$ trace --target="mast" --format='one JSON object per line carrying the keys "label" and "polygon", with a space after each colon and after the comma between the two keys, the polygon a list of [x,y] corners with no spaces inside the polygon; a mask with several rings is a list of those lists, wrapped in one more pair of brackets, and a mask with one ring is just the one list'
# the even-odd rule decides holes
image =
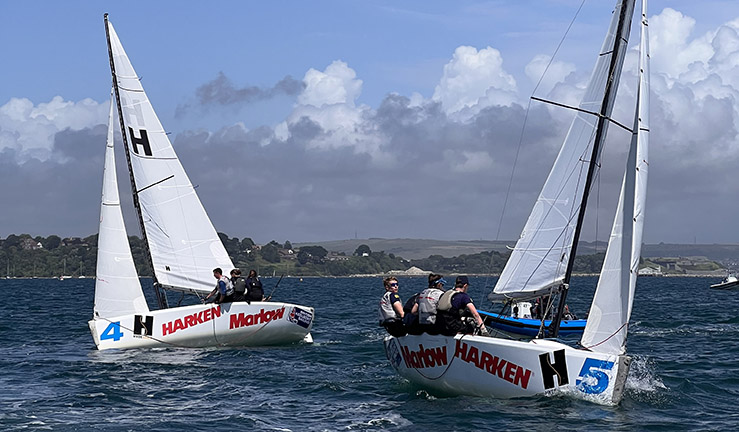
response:
{"label": "mast", "polygon": [[560,292],[560,296],[557,313],[552,322],[552,337],[558,337],[560,323],[564,313],[564,308],[575,259],[589,195],[602,146],[605,139],[607,124],[610,120],[608,116],[609,101],[615,94],[617,87],[613,85],[616,77],[615,73],[619,68],[619,54],[622,43],[629,43],[623,36],[624,31],[631,30],[625,28],[624,23],[627,18],[627,12],[634,9],[627,7],[628,3],[633,3],[635,0],[622,0],[618,25],[616,31],[606,86],[597,122],[596,135],[594,141],[581,203],[574,233],[571,251]]}
{"label": "mast", "polygon": [[136,184],[131,163],[131,159],[128,144],[120,99],[119,90],[110,38],[108,20],[108,15],[106,12],[104,15],[106,38],[108,49],[110,66],[112,75],[113,87],[115,92],[117,109],[119,116],[120,128],[124,146],[132,192],[134,206],[137,214],[140,228],[149,264],[152,270],[153,286],[154,292],[160,309],[164,309],[168,308],[166,295],[157,280],[151,255],[138,196]]}

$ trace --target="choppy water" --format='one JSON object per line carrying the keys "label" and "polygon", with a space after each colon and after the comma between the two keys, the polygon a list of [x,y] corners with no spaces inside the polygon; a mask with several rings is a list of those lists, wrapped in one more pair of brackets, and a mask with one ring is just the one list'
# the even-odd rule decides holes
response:
{"label": "choppy water", "polygon": [[[628,346],[634,358],[623,403],[617,407],[604,407],[562,397],[504,400],[468,397],[437,398],[396,376],[385,358],[381,342],[384,332],[376,326],[376,304],[383,291],[380,278],[283,279],[274,297],[316,307],[315,344],[253,349],[165,349],[98,352],[86,326],[92,310],[93,280],[0,280],[0,291],[5,299],[0,317],[0,430],[185,430],[509,430],[735,430],[739,428],[739,305],[736,294],[707,290],[715,280],[698,278],[640,278]],[[569,304],[579,313],[586,311],[596,278],[575,278]],[[471,295],[483,309],[487,279],[472,279]],[[402,279],[400,294],[404,299],[424,286],[423,279]],[[267,293],[277,280],[265,279]]]}

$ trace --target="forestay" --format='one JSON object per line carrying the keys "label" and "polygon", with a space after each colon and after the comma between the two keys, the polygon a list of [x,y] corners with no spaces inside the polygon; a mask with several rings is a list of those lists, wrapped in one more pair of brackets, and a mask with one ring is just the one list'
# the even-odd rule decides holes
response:
{"label": "forestay", "polygon": [[142,219],[157,282],[167,288],[199,292],[210,292],[215,284],[211,271],[216,267],[231,269],[233,265],[175,152],[128,58],[112,25],[108,22],[111,48],[124,126],[122,133],[126,134],[131,166]]}
{"label": "forestay", "polygon": [[489,296],[490,301],[498,301],[506,298],[517,299],[532,298],[546,293],[563,283],[569,262],[578,215],[584,192],[584,177],[588,171],[599,114],[610,118],[616,94],[613,90],[604,98],[611,62],[616,61],[611,78],[613,89],[617,88],[627,44],[623,42],[615,53],[613,47],[619,24],[619,16],[625,11],[621,34],[628,39],[633,3],[627,2],[625,7],[631,10],[621,11],[621,3],[617,6],[590,80],[576,114],[553,166],[515,247],[493,291]]}
{"label": "forestay", "polygon": [[94,317],[106,318],[135,313],[142,314],[149,311],[138,277],[133,260],[121,211],[115,167],[113,109],[114,101],[111,93],[111,101],[106,148],[98,241],[94,306]]}
{"label": "forestay", "polygon": [[625,353],[627,327],[631,314],[640,258],[645,210],[648,166],[649,112],[649,53],[648,30],[646,11],[646,0],[642,4],[640,56],[639,65],[639,83],[637,95],[637,108],[634,121],[634,129],[617,212],[603,266],[581,342],[582,346],[593,351],[608,353]]}

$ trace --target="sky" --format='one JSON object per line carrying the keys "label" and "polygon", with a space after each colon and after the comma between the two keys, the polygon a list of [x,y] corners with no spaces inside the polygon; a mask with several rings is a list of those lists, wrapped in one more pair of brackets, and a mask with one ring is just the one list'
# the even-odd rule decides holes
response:
{"label": "sky", "polygon": [[[107,116],[111,80],[102,14],[108,13],[153,105],[217,230],[240,238],[300,242],[370,237],[454,240],[515,240],[519,235],[570,124],[572,111],[530,101],[532,95],[576,106],[604,38],[614,2],[600,0],[380,1],[176,1],[72,1],[0,1],[0,234],[0,238],[12,234],[83,236],[97,233]],[[651,0],[649,14],[652,67],[650,167],[645,243],[739,243],[739,182],[736,175],[739,158],[739,7],[735,0]],[[629,137],[612,127],[582,238],[608,240]],[[613,118],[631,124],[636,56],[630,49]],[[138,234],[122,153],[118,152],[119,183],[130,234]],[[638,29],[632,31],[631,46],[638,42]]]}

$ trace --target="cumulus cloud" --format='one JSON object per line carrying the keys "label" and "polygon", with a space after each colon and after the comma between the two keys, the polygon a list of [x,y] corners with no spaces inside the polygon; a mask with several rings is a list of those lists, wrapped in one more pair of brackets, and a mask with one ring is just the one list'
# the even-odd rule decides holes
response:
{"label": "cumulus cloud", "polygon": [[303,80],[305,87],[298,99],[298,105],[310,105],[316,107],[321,107],[327,105],[343,104],[353,106],[357,97],[360,95],[363,81],[356,78],[356,72],[352,69],[343,61],[334,61],[322,72],[311,68],[305,75]]}
{"label": "cumulus cloud", "polygon": [[552,61],[550,56],[544,55],[537,55],[525,66],[525,73],[532,83],[538,84],[537,91],[542,94],[548,94],[554,87],[558,83],[564,82],[567,77],[576,70],[575,64],[559,61]]}
{"label": "cumulus cloud", "polygon": [[102,123],[107,119],[108,109],[108,103],[98,103],[89,98],[78,102],[66,101],[60,96],[56,96],[51,101],[35,105],[30,100],[23,98],[11,98],[7,103],[0,107],[0,151],[7,149],[12,149],[15,156],[21,163],[33,158],[44,161],[53,156],[54,141],[56,134],[67,129],[77,131]]}
{"label": "cumulus cloud", "polygon": [[434,92],[432,99],[439,102],[447,113],[454,113],[474,107],[478,110],[487,106],[496,105],[509,105],[517,99],[516,80],[503,69],[503,60],[500,52],[496,49],[489,47],[479,50],[469,46],[460,46],[455,51],[451,60],[444,66],[443,75]]}
{"label": "cumulus cloud", "polygon": [[[337,60],[322,69],[309,69],[300,81],[283,81],[271,88],[237,88],[223,75],[201,87],[198,100],[213,107],[258,100],[276,92],[296,97],[290,112],[277,126],[246,127],[239,122],[213,131],[184,131],[172,136],[180,158],[219,231],[261,240],[313,241],[354,236],[417,237],[450,239],[493,238],[516,156],[518,160],[501,232],[503,238],[516,239],[549,170],[573,113],[544,104],[533,104],[527,114],[514,76],[537,80],[551,59],[534,55],[523,71],[506,71],[501,53],[497,49],[460,46],[450,56],[432,95],[388,93],[375,108],[359,103],[364,81],[349,64]],[[739,163],[739,19],[696,36],[694,19],[667,8],[650,18],[652,69],[650,181],[646,241],[692,241],[694,236],[728,242],[718,231],[726,214],[739,213],[734,167]],[[24,99],[14,99],[0,108],[0,180],[19,190],[24,184],[56,206],[69,209],[70,217],[58,222],[59,212],[34,212],[35,206],[6,212],[1,225],[14,231],[18,220],[33,221],[28,227],[47,227],[40,234],[63,233],[78,226],[77,235],[95,231],[100,185],[89,181],[89,173],[102,173],[102,149],[92,146],[103,138],[107,104],[89,101],[69,102],[59,98],[38,106]],[[620,181],[627,134],[612,126],[593,207],[600,216],[599,239],[606,239]],[[559,102],[577,106],[590,72],[556,60],[551,64],[538,91]],[[626,125],[632,122],[635,85],[635,55],[630,51],[614,116]],[[86,229],[72,218],[83,211],[92,220]],[[223,206],[224,197],[237,197],[240,204]],[[583,237],[592,240],[594,230],[590,224]],[[80,196],[79,207],[63,207]],[[277,90],[285,82],[291,90]],[[23,200],[11,194],[6,200]]]}
{"label": "cumulus cloud", "polygon": [[311,138],[306,144],[309,148],[325,149],[349,148],[358,153],[368,154],[377,159],[382,159],[385,155],[382,149],[385,139],[366,118],[372,114],[371,108],[365,105],[357,106],[355,101],[361,93],[362,81],[356,77],[356,72],[344,62],[338,60],[333,62],[322,71],[311,69],[307,71],[303,79],[304,87],[292,112],[285,121],[276,127],[276,135],[286,141],[294,131],[303,131],[307,128],[312,131]]}

